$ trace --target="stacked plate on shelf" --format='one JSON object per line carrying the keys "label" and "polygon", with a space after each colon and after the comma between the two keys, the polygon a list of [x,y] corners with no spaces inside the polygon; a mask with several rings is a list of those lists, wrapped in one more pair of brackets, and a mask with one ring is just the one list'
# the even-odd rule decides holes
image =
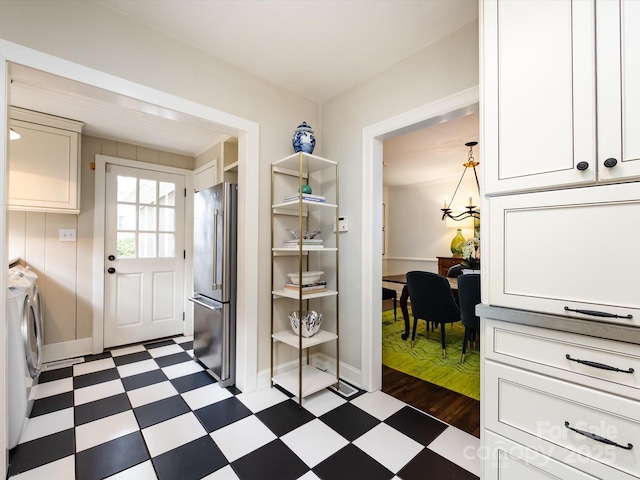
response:
{"label": "stacked plate on shelf", "polygon": [[321,271],[308,271],[306,272],[302,272],[302,276],[297,272],[287,274],[290,280],[289,282],[285,284],[285,290],[287,290],[299,292],[301,288],[304,293],[311,293],[325,291],[326,289],[326,281],[322,281],[322,275],[325,273]]}

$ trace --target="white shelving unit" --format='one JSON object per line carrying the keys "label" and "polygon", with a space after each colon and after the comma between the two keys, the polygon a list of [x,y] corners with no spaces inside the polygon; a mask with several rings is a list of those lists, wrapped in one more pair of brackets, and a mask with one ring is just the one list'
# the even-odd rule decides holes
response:
{"label": "white shelving unit", "polygon": [[[338,250],[338,232],[334,232],[333,226],[338,214],[338,162],[299,152],[272,163],[271,227],[272,263],[271,358],[271,385],[277,385],[297,396],[301,406],[303,398],[333,385],[339,386]],[[306,338],[291,329],[288,316],[291,311],[304,311],[315,310],[324,314],[321,328],[313,337]],[[287,273],[296,272],[302,277],[302,273],[311,270],[324,272],[322,279],[326,284],[325,290],[306,292],[284,288],[288,280]],[[332,346],[336,372],[321,370],[310,364],[311,350],[331,351]],[[306,245],[301,241],[292,247],[283,245],[284,241],[293,239],[289,232],[293,230],[300,232],[319,231],[318,237],[322,239],[322,245]],[[324,196],[324,201],[309,201],[301,198],[285,202],[284,197],[302,192],[302,185],[310,185],[314,195]]]}

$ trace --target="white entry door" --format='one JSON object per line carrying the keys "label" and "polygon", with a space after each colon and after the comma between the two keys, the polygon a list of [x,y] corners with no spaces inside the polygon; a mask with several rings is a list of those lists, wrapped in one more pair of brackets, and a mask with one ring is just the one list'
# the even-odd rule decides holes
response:
{"label": "white entry door", "polygon": [[181,175],[109,164],[106,173],[105,286],[104,346],[109,347],[154,339],[183,333],[184,292],[184,232],[185,178]]}

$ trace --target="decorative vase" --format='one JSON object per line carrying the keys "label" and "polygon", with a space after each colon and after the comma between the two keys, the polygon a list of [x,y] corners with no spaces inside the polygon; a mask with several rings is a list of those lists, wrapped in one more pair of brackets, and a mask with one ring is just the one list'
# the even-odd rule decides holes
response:
{"label": "decorative vase", "polygon": [[463,247],[465,242],[465,238],[463,237],[462,232],[459,227],[455,236],[452,240],[450,246],[452,254],[457,255],[461,255]]}
{"label": "decorative vase", "polygon": [[315,145],[315,140],[314,133],[312,129],[306,122],[302,122],[296,129],[292,139],[293,148],[296,153],[301,152],[310,154],[313,152]]}
{"label": "decorative vase", "polygon": [[[295,335],[300,335],[299,326],[301,322],[302,328],[301,335],[306,338],[312,337],[314,335],[319,331],[323,318],[323,314],[312,310],[310,311],[303,311],[301,316],[299,311],[292,311],[289,315],[290,324]],[[300,322],[300,317],[302,317],[302,321]]]}
{"label": "decorative vase", "polygon": [[301,193],[306,194],[312,194],[312,190],[311,186],[307,184],[303,184],[301,187]]}

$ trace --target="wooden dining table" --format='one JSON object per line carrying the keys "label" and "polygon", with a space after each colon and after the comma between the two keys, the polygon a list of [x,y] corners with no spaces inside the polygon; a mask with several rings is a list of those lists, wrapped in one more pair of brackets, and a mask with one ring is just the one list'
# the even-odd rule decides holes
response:
{"label": "wooden dining table", "polygon": [[[402,339],[405,340],[409,337],[410,330],[408,308],[408,299],[409,297],[407,285],[406,274],[398,274],[396,275],[387,275],[382,277],[382,280],[387,282],[394,283],[403,284],[401,295],[399,301],[405,325],[405,331],[402,335]],[[453,292],[457,292],[457,278],[443,277],[448,280],[450,286]]]}

